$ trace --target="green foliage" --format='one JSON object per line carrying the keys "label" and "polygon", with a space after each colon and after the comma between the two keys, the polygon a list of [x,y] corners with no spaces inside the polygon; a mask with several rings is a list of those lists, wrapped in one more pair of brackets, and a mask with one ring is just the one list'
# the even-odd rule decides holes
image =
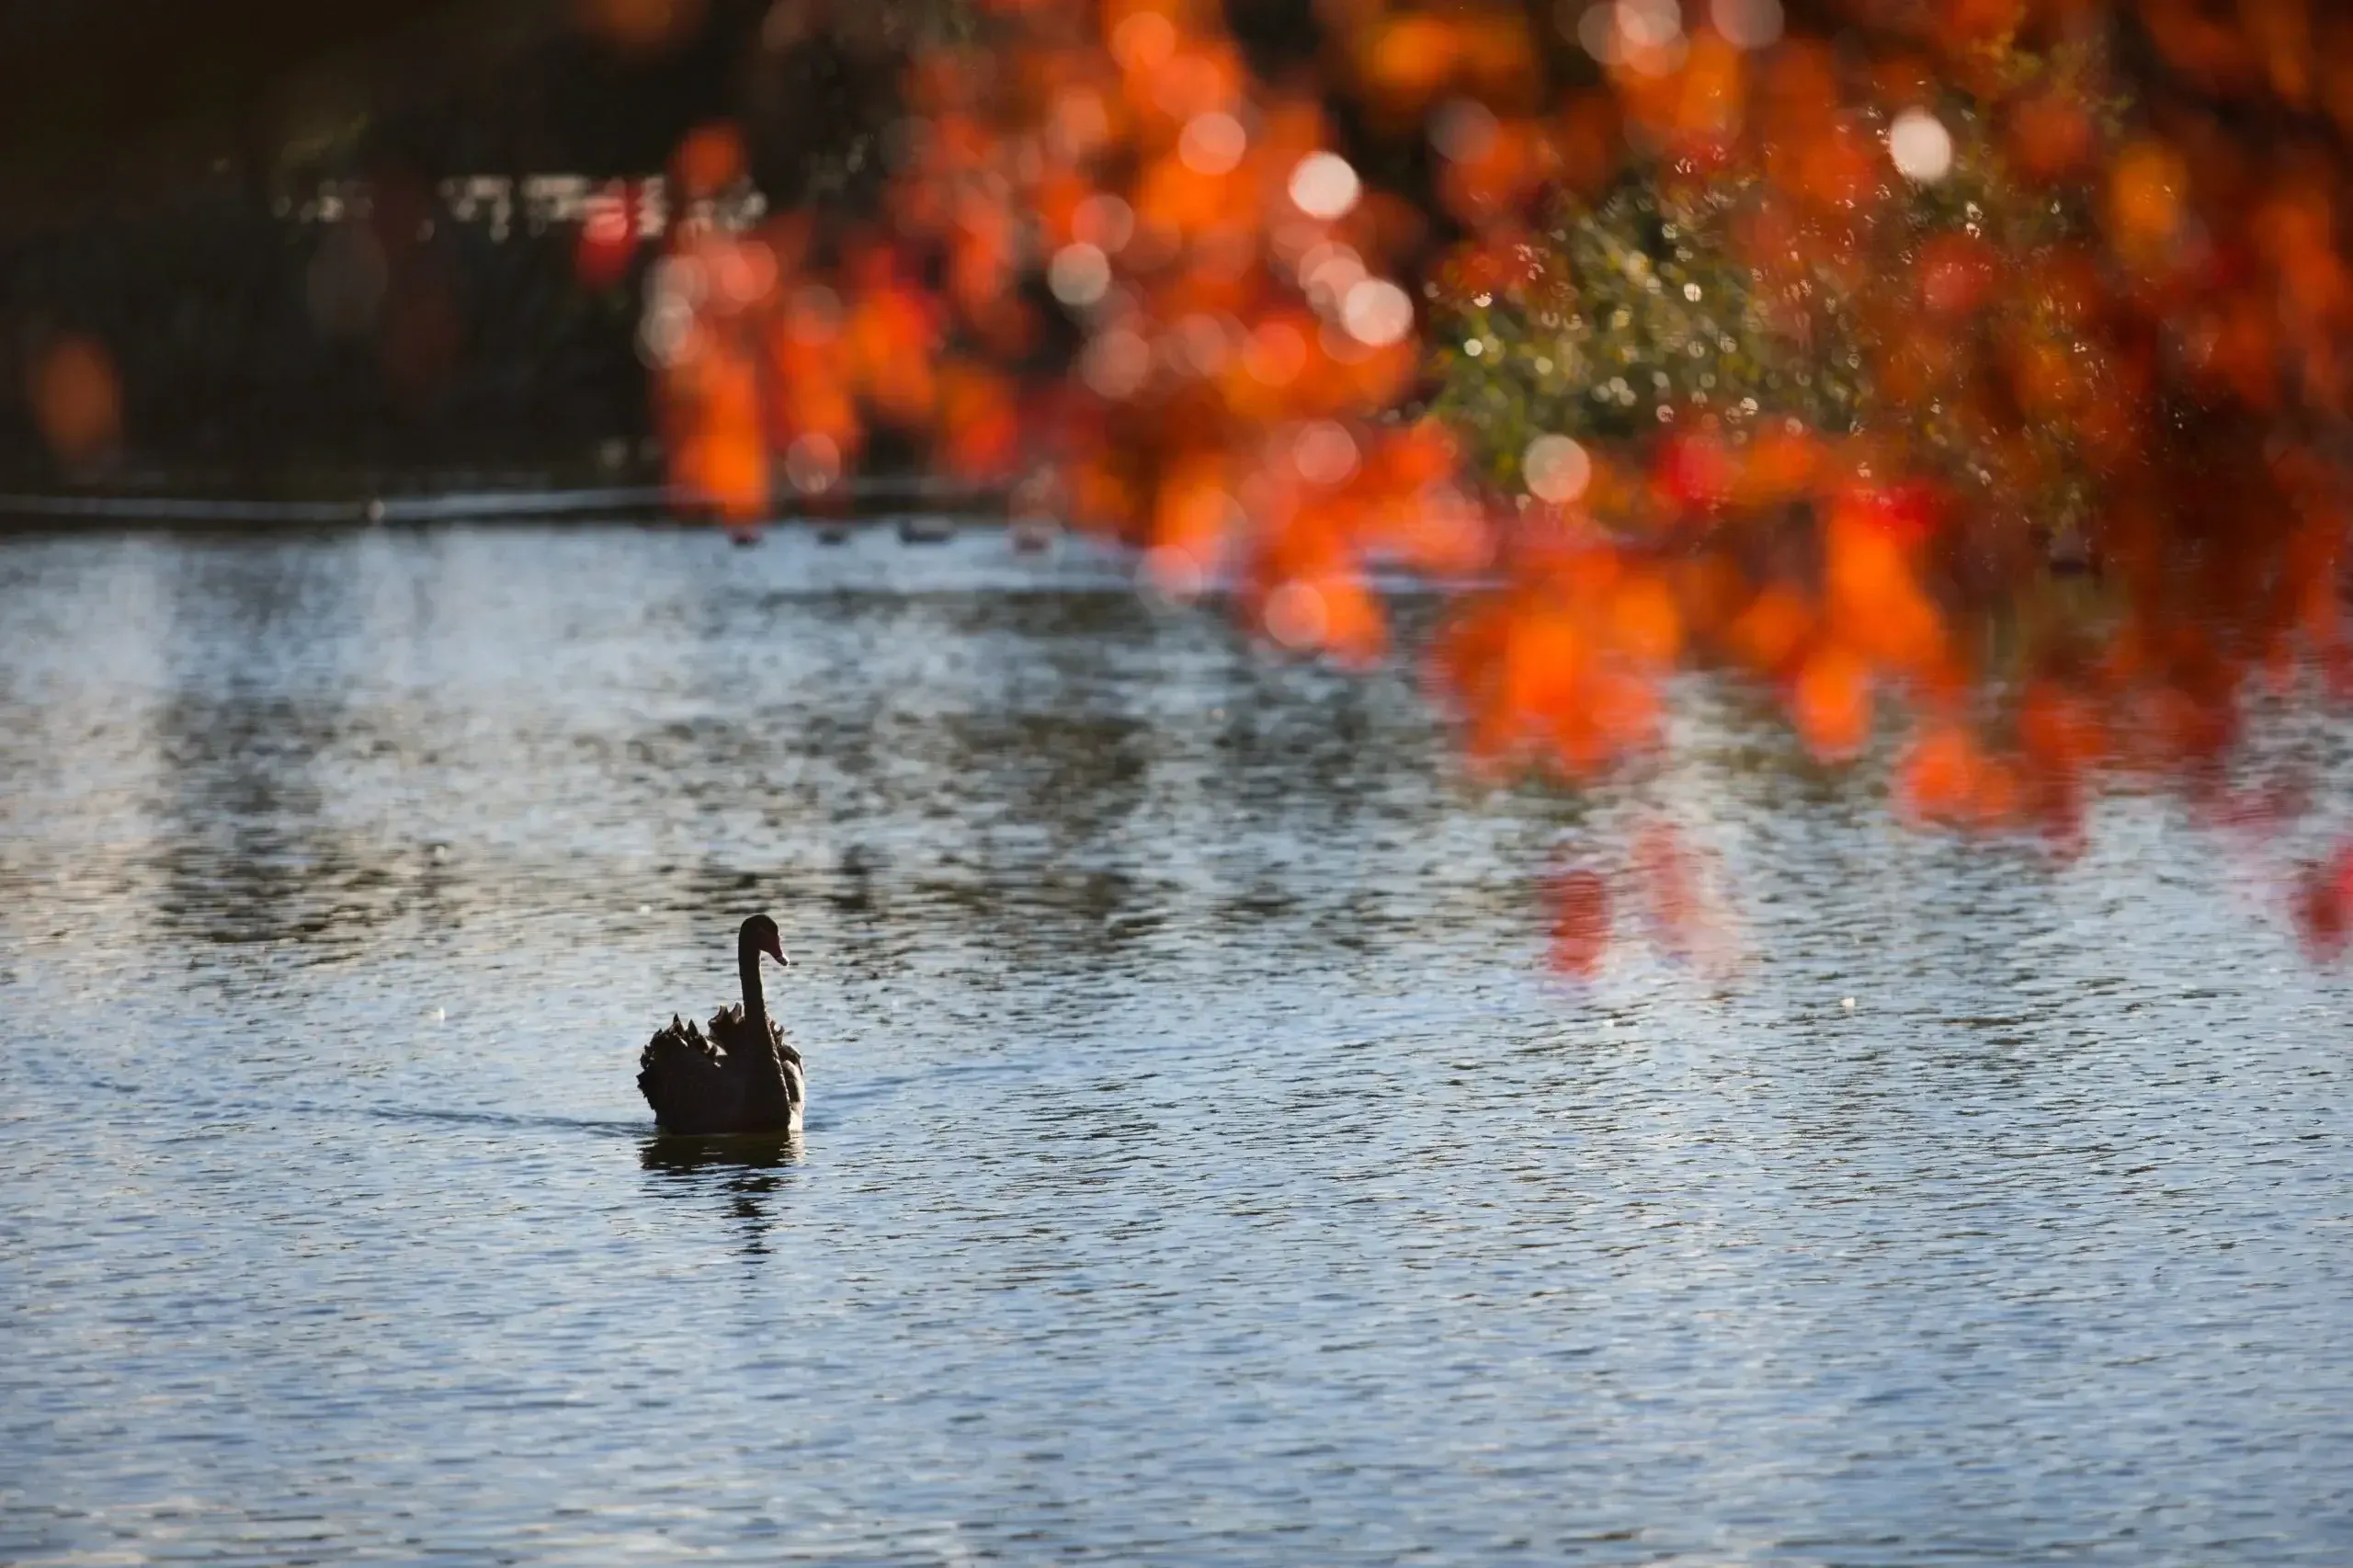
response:
{"label": "green foliage", "polygon": [[1517,486],[1520,456],[1530,438],[1550,432],[1603,445],[1637,439],[1684,418],[1715,416],[1731,429],[1745,430],[1768,418],[1797,417],[1820,429],[1847,428],[1868,394],[1848,313],[1825,286],[1816,311],[1832,334],[1807,347],[1773,322],[1761,295],[1762,275],[1737,254],[1729,231],[1747,186],[1676,189],[1645,174],[1628,179],[1597,206],[1565,213],[1530,265],[1531,282],[1502,295],[1485,290],[1454,301],[1438,314],[1438,360],[1445,382],[1436,410],[1472,439],[1482,470],[1501,485]]}
{"label": "green foliage", "polygon": [[[1992,483],[1961,405],[1943,396],[1900,403],[1886,393],[1880,371],[1916,303],[1922,247],[1941,234],[1980,238],[2010,277],[2029,277],[2038,259],[2090,231],[2083,199],[2027,186],[2006,167],[1981,114],[1966,102],[1938,107],[1955,145],[1952,165],[1940,181],[1913,184],[1886,165],[1871,206],[1831,233],[1820,223],[1789,233],[1757,222],[1771,190],[1754,176],[1699,179],[1666,165],[1636,165],[1596,203],[1565,203],[1516,256],[1527,281],[1501,289],[1432,290],[1434,369],[1442,387],[1431,406],[1464,437],[1480,471],[1502,490],[1519,489],[1521,456],[1533,437],[1553,432],[1603,448],[1632,444],[1678,426],[1705,426],[1735,444],[1779,422],[1835,437],[1865,431],[1902,439],[1923,465],[1963,483]],[[1961,336],[1965,363],[2003,333],[2074,334],[2048,299],[1995,297]],[[2029,434],[2048,448],[2052,473],[2077,467],[2063,429]],[[1983,413],[1983,385],[1953,388]],[[1761,235],[1779,232],[1781,255],[1763,255]]]}

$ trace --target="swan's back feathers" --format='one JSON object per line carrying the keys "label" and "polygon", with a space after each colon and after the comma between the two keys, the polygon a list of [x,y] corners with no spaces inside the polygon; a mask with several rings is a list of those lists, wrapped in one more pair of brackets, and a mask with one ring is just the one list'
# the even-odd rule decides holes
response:
{"label": "swan's back feathers", "polygon": [[761,1041],[748,1026],[740,1004],[720,1009],[710,1020],[710,1039],[729,1052],[745,1051],[756,1053],[764,1046],[777,1054],[781,1061],[798,1063],[801,1060],[800,1053],[787,1040],[774,1017],[767,1019],[767,1040]]}
{"label": "swan's back feathers", "polygon": [[674,1019],[654,1034],[642,1052],[638,1085],[664,1130],[689,1133],[798,1131],[806,1096],[800,1053],[788,1042],[773,1019],[767,1020],[767,1040],[756,1040],[739,1006],[714,1013],[708,1036],[691,1020]]}

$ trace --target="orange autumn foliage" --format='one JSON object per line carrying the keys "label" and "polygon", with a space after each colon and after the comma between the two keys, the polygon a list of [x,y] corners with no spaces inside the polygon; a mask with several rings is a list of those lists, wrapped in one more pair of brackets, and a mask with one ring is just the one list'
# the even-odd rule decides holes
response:
{"label": "orange autumn foliage", "polygon": [[[1846,763],[1896,737],[1893,795],[1910,821],[1981,832],[2032,830],[2070,845],[2104,782],[2127,776],[2207,791],[2241,739],[2246,690],[2339,701],[2353,692],[2344,608],[2348,508],[2339,437],[2353,392],[2353,261],[2343,199],[2353,108],[2353,33],[2304,6],[2005,0],[1806,7],[1813,36],[1743,33],[1767,6],[1633,6],[1549,7],[1363,0],[1324,8],[1321,74],[1256,66],[1213,6],[1174,0],[1007,0],[984,7],[978,36],[908,62],[909,134],[881,201],[885,224],[676,238],[672,255],[702,269],[660,378],[679,485],[750,517],[782,479],[809,493],[854,466],[877,426],[925,435],[954,472],[1030,482],[1078,523],[1137,549],[1150,579],[1178,595],[1219,585],[1275,644],[1361,664],[1392,644],[1379,574],[1411,569],[1450,590],[1431,669],[1477,767],[1591,780],[1665,744],[1665,679],[1693,664],[1733,670],[1771,694],[1813,756]],[[1859,300],[1853,372],[1871,400],[1850,421],[1751,418],[1697,396],[1619,436],[1475,470],[1464,437],[1422,414],[1432,379],[1489,347],[1435,338],[1454,310],[1566,311],[1582,285],[1552,267],[1548,226],[1627,173],[1664,187],[1739,184],[1752,194],[1733,226],[1767,332],[1826,353],[1821,290]],[[2051,244],[2006,246],[1961,207],[1922,228],[1917,194],[1990,159],[2017,197],[2075,225]],[[1557,960],[1589,973],[1619,925],[1608,888],[1574,872],[1555,886]],[[706,127],[678,154],[688,184],[727,176],[741,142]],[[2308,931],[2342,931],[2347,876],[2332,868],[2298,896]],[[2128,82],[2109,54],[2045,58],[2121,29],[2147,45]],[[760,253],[749,298],[715,287],[729,247]],[[1367,171],[1426,166],[1421,188],[1376,189]],[[1635,858],[1665,890],[1681,861],[1654,845]],[[2093,602],[2057,615],[2045,603],[2070,583]]]}

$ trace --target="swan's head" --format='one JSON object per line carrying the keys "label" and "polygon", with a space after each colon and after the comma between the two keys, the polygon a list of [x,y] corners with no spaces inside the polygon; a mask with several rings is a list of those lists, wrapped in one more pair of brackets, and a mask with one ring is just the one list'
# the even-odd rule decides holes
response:
{"label": "swan's head", "polygon": [[772,918],[763,913],[747,918],[741,929],[741,941],[747,948],[773,958],[779,965],[790,967],[790,961],[781,948],[779,929]]}

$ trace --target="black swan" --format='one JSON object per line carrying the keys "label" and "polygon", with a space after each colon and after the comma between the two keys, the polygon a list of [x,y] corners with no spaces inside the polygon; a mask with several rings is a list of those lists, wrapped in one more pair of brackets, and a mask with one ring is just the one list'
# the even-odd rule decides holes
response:
{"label": "black swan", "polygon": [[654,1035],[642,1052],[638,1082],[662,1131],[695,1135],[760,1132],[798,1132],[801,1127],[806,1088],[801,1056],[767,1015],[759,970],[762,952],[787,965],[776,923],[766,915],[755,915],[742,923],[737,946],[743,1001],[712,1015],[707,1037],[693,1022],[674,1018]]}

